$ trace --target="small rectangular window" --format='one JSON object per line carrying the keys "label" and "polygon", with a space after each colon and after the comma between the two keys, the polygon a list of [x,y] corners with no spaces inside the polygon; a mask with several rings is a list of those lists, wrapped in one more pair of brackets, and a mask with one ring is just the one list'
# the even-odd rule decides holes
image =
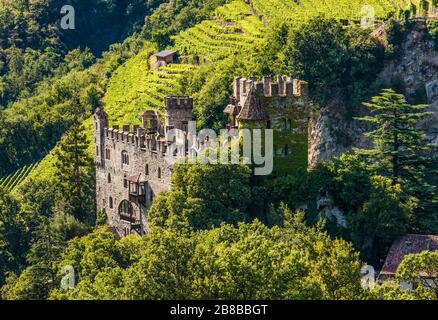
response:
{"label": "small rectangular window", "polygon": [[122,154],[122,164],[129,165],[129,156],[127,151],[123,151]]}

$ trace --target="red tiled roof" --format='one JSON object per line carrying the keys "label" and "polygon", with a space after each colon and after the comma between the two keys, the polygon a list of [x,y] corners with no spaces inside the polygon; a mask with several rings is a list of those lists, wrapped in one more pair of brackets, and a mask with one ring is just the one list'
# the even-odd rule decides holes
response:
{"label": "red tiled roof", "polygon": [[382,275],[395,275],[396,272],[399,265],[402,261],[405,255],[410,254],[418,254],[424,251],[434,251],[438,250],[438,235],[424,235],[408,234],[397,240],[393,243],[389,251],[382,269],[381,272]]}

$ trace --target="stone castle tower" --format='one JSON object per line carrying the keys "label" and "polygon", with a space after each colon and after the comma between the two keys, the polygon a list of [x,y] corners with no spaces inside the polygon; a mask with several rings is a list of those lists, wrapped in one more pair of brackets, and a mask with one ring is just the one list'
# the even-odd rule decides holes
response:
{"label": "stone castle tower", "polygon": [[[169,147],[172,142],[168,140],[168,131],[174,128],[188,132],[188,123],[193,120],[193,99],[189,97],[177,97],[167,96],[165,100],[165,116],[161,117],[156,111],[148,110],[142,114],[142,125],[126,125],[109,127],[107,114],[99,107],[94,114],[94,135],[95,149],[94,160],[96,167],[96,195],[97,209],[106,211],[109,226],[113,227],[121,236],[133,233],[143,234],[148,231],[147,214],[155,196],[159,193],[169,189],[172,166],[164,157],[171,151]],[[229,128],[245,127],[274,128],[274,145],[275,151],[274,166],[278,172],[284,172],[298,166],[307,166],[307,117],[306,113],[307,83],[281,76],[275,81],[266,76],[260,83],[253,78],[246,79],[238,78],[234,79],[234,95],[225,110],[230,119]]]}
{"label": "stone castle tower", "polygon": [[94,125],[95,151],[94,160],[96,167],[96,187],[97,209],[106,211],[108,219],[107,223],[121,235],[126,235],[135,232],[141,234],[148,231],[147,218],[147,213],[156,194],[169,189],[170,184],[171,166],[166,161],[165,157],[169,143],[166,139],[166,134],[169,129],[175,128],[186,130],[188,122],[192,120],[193,99],[189,97],[165,97],[165,117],[164,121],[156,111],[146,110],[142,116],[142,127],[136,125],[132,127],[128,125],[108,127],[108,116],[102,109],[97,109],[94,115]]}
{"label": "stone castle tower", "polygon": [[283,76],[278,76],[276,80],[266,76],[260,82],[251,76],[247,79],[238,77],[234,79],[234,94],[224,111],[229,117],[229,128],[265,128],[274,130],[274,172],[279,173],[286,173],[298,167],[307,167],[308,153],[308,82],[298,80]]}

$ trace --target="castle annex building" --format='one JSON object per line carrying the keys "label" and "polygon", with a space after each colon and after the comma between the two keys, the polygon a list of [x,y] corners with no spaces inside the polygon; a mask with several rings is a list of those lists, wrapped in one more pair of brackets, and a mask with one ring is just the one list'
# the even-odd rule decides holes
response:
{"label": "castle annex building", "polygon": [[[126,125],[109,127],[108,115],[99,107],[94,114],[94,135],[95,149],[94,160],[96,167],[96,193],[97,209],[106,211],[109,226],[113,227],[121,236],[133,233],[143,234],[148,231],[147,214],[155,196],[159,193],[169,189],[172,167],[165,158],[171,144],[167,134],[173,128],[182,130],[187,133],[189,121],[193,120],[193,99],[189,97],[175,97],[169,96],[164,99],[165,117],[161,116],[158,112],[150,110],[145,111],[142,116],[142,125]],[[274,169],[277,173],[286,172],[296,167],[307,166],[308,132],[307,100],[308,90],[306,82],[280,76],[275,80],[265,76],[261,82],[253,78],[235,78],[234,83],[234,93],[224,111],[229,119],[228,128],[261,128],[274,129]]]}

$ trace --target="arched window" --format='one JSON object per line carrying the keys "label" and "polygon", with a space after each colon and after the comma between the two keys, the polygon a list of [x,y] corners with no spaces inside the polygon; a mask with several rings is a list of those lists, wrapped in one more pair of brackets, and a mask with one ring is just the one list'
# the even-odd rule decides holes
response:
{"label": "arched window", "polygon": [[292,126],[292,121],[289,119],[283,119],[282,124],[282,131],[290,131]]}
{"label": "arched window", "polygon": [[127,151],[122,151],[122,164],[127,165],[129,165],[129,156]]}
{"label": "arched window", "polygon": [[96,146],[96,156],[99,156],[99,148],[100,147]]}
{"label": "arched window", "polygon": [[111,197],[109,197],[109,206],[112,210],[113,206],[113,198]]}
{"label": "arched window", "polygon": [[152,130],[157,130],[158,128],[158,120],[156,119],[152,119],[151,122],[151,126]]}
{"label": "arched window", "polygon": [[159,179],[161,179],[161,168],[159,166],[158,170],[158,173],[157,174]]}
{"label": "arched window", "polygon": [[149,175],[149,166],[147,163],[145,166],[145,174],[148,175]]}
{"label": "arched window", "polygon": [[111,175],[112,174],[108,173],[108,183],[111,183]]}
{"label": "arched window", "polygon": [[110,149],[106,149],[105,151],[106,159],[109,160],[110,160]]}
{"label": "arched window", "polygon": [[120,203],[118,211],[119,215],[126,216],[131,216],[133,213],[133,209],[132,205],[129,201],[125,200],[124,200]]}

